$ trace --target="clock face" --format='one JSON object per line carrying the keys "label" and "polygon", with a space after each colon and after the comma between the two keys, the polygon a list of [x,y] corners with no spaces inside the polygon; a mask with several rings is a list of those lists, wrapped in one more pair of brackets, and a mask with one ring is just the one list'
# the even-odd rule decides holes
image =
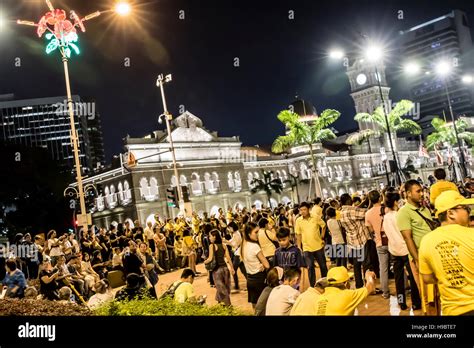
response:
{"label": "clock face", "polygon": [[364,85],[367,81],[367,76],[364,74],[363,73],[359,74],[356,78],[356,82],[360,85]]}

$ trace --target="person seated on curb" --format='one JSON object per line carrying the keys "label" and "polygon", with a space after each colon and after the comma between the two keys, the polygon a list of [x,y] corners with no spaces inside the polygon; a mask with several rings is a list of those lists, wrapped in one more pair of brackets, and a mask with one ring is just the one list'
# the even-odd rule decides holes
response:
{"label": "person seated on curb", "polygon": [[317,298],[316,305],[316,315],[321,316],[344,316],[342,315],[349,316],[354,315],[355,310],[367,297],[367,296],[375,291],[375,273],[371,271],[367,271],[365,274],[365,278],[366,282],[365,287],[359,288],[354,290],[350,290],[350,280],[352,276],[345,267],[341,266],[339,267],[335,267],[329,270],[327,276],[327,286],[322,294]]}
{"label": "person seated on curb", "polygon": [[419,251],[419,271],[424,282],[428,284],[437,284],[439,289],[442,315],[474,315],[474,236],[473,229],[469,227],[470,219],[470,205],[474,204],[474,198],[465,199],[458,191],[450,190],[441,193],[435,201],[436,215],[442,225],[422,238]]}
{"label": "person seated on curb", "polygon": [[110,290],[109,282],[105,279],[98,281],[94,286],[93,289],[96,293],[89,299],[87,303],[88,307],[92,310],[97,308],[106,303],[112,301],[114,297]]}
{"label": "person seated on curb", "polygon": [[196,275],[190,268],[185,268],[182,273],[180,280],[173,283],[172,286],[174,289],[174,301],[181,303],[189,302],[198,303],[202,303],[204,298],[204,297],[200,296],[199,298],[196,298],[193,285],[194,279]]}
{"label": "person seated on curb", "polygon": [[299,268],[293,267],[284,271],[284,279],[283,284],[276,287],[272,290],[268,299],[266,309],[266,316],[275,315],[280,316],[284,315],[286,316],[290,314],[292,307],[296,301],[300,293],[297,289],[299,285],[300,275],[301,277],[301,272]]}
{"label": "person seated on curb", "polygon": [[310,287],[305,291],[299,295],[290,312],[290,316],[311,316],[317,315],[317,301],[320,295],[324,293],[324,289],[328,286],[327,278],[321,278],[316,282],[315,287]]}
{"label": "person seated on curb", "polygon": [[149,289],[146,288],[146,281],[144,276],[135,273],[131,273],[127,275],[126,282],[126,287],[122,289],[116,293],[115,298],[118,301],[129,301],[135,299],[140,299],[147,296],[154,297],[154,294],[151,293]]}
{"label": "person seated on curb", "polygon": [[255,307],[255,316],[265,316],[267,303],[270,294],[274,288],[280,285],[280,281],[283,277],[283,272],[284,272],[283,268],[279,267],[274,267],[268,271],[266,279],[267,286],[262,292],[258,299],[257,303]]}

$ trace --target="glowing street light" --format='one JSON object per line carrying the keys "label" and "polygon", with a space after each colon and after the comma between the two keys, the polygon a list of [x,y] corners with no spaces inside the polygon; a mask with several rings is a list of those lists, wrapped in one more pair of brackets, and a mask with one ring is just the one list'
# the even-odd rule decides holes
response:
{"label": "glowing street light", "polygon": [[131,12],[131,8],[130,4],[124,1],[120,1],[122,2],[117,3],[115,7],[115,11],[118,15],[122,16],[126,16]]}
{"label": "glowing street light", "polygon": [[375,46],[369,46],[366,51],[365,54],[366,58],[370,61],[372,62],[376,62],[382,59],[383,55],[383,51],[381,47]]}
{"label": "glowing street light", "polygon": [[471,75],[464,75],[462,78],[462,82],[466,84],[472,84],[474,81],[474,77]]}
{"label": "glowing street light", "polygon": [[439,61],[435,66],[435,71],[438,75],[443,76],[447,76],[451,71],[451,65],[446,61]]}
{"label": "glowing street light", "polygon": [[413,75],[417,74],[420,72],[421,68],[416,62],[410,62],[405,65],[405,69],[404,69],[408,74]]}
{"label": "glowing street light", "polygon": [[331,50],[329,53],[329,57],[333,59],[337,59],[339,60],[343,58],[344,56],[344,52],[342,50],[334,49],[336,50]]}

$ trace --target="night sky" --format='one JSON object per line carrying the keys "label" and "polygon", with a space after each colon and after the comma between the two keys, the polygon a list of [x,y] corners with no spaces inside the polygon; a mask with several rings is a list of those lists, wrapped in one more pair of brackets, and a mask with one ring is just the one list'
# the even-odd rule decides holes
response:
{"label": "night sky", "polygon": [[[288,107],[296,94],[314,104],[318,112],[330,107],[341,111],[342,116],[335,126],[340,132],[357,127],[353,119],[355,112],[345,71],[341,64],[327,59],[329,48],[338,46],[348,50],[361,43],[360,31],[383,43],[390,50],[387,65],[392,100],[409,97],[400,74],[401,61],[397,49],[398,32],[447,13],[456,8],[467,11],[472,28],[474,21],[474,1],[342,1],[185,0],[131,1],[135,10],[132,19],[118,18],[111,12],[85,24],[88,32],[80,34],[81,55],[72,57],[70,70],[73,93],[96,99],[102,122],[107,161],[123,148],[122,138],[129,134],[138,138],[165,126],[157,124],[157,117],[163,110],[156,78],[159,73],[173,73],[173,81],[165,86],[169,110],[177,117],[179,104],[202,119],[206,128],[225,136],[238,135],[245,145],[268,145],[283,132],[283,125],[275,118],[279,111]],[[16,18],[37,21],[47,9],[43,0],[0,0],[0,10],[8,20],[0,32],[0,93],[14,93],[18,99],[65,95],[64,77],[59,52],[49,57],[44,52],[44,40],[36,37],[35,28],[15,25]],[[114,0],[52,0],[56,7],[76,10],[80,15],[111,8]],[[21,67],[15,67],[15,57],[21,58]],[[234,57],[240,58],[240,67],[234,67]],[[124,67],[124,59],[128,57],[132,66]],[[184,10],[185,20],[179,19],[179,10]],[[294,12],[294,20],[288,18],[290,9]],[[396,17],[403,10],[403,21]]]}

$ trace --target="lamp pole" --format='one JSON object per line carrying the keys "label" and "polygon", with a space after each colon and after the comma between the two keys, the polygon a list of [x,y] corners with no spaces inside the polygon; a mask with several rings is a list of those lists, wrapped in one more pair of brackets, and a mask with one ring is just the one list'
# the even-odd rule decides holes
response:
{"label": "lamp pole", "polygon": [[178,198],[179,202],[179,208],[181,213],[185,213],[184,203],[184,199],[181,188],[179,175],[177,167],[174,145],[173,140],[171,134],[171,127],[170,123],[172,119],[172,115],[168,112],[164,91],[164,83],[170,82],[173,79],[171,74],[167,74],[165,78],[163,74],[159,74],[157,81],[157,86],[160,87],[161,94],[164,111],[163,115],[165,118],[168,136],[172,158],[173,167],[175,178],[176,176]]}
{"label": "lamp pole", "polygon": [[450,116],[452,121],[455,134],[460,154],[461,159],[461,163],[462,173],[465,178],[467,175],[467,170],[465,162],[465,158],[464,154],[458,134],[451,102],[449,91],[447,85],[447,78],[444,78],[443,81],[447,98],[448,102],[448,107],[450,112]]}
{"label": "lamp pole", "polygon": [[[381,83],[381,76],[378,72],[377,66],[378,65],[374,64],[375,74],[378,85],[379,95],[381,99],[383,113],[386,124],[388,139],[389,137],[389,142],[395,166],[396,177],[398,180],[398,184],[401,184],[401,179],[400,174],[398,168],[398,163],[393,144],[390,127],[387,114],[385,107],[385,101],[383,95]],[[386,167],[387,179],[388,180],[388,174],[387,169]],[[387,185],[390,185],[388,181]]]}
{"label": "lamp pole", "polygon": [[50,10],[36,23],[31,21],[17,20],[17,24],[37,27],[37,34],[40,38],[46,33],[45,37],[49,42],[46,48],[47,55],[57,49],[59,50],[62,58],[65,79],[68,109],[70,124],[70,138],[73,149],[76,176],[78,191],[77,195],[79,198],[81,214],[79,215],[81,224],[84,232],[88,230],[88,216],[85,203],[85,199],[82,178],[82,170],[79,152],[80,152],[78,135],[75,126],[74,112],[68,66],[68,60],[72,52],[79,54],[79,49],[76,43],[78,39],[77,29],[85,32],[84,22],[99,16],[101,12],[97,11],[81,18],[74,11],[70,11],[70,20],[67,20],[66,11],[59,9],[55,9],[50,0],[45,0],[47,6]]}

